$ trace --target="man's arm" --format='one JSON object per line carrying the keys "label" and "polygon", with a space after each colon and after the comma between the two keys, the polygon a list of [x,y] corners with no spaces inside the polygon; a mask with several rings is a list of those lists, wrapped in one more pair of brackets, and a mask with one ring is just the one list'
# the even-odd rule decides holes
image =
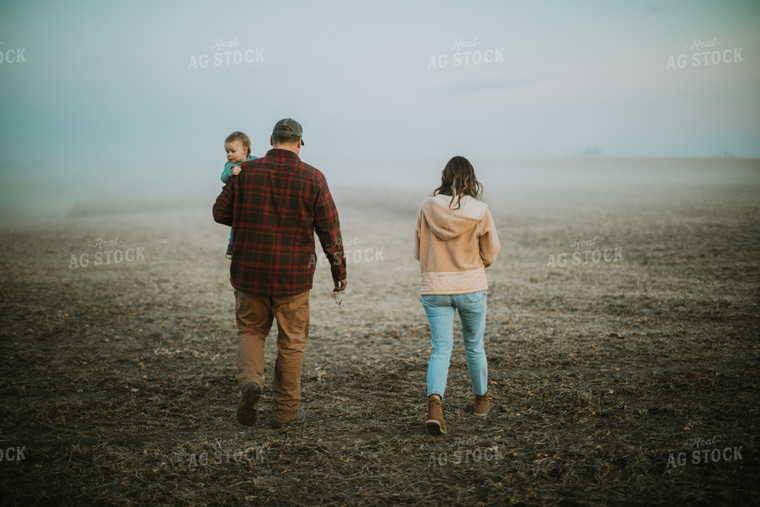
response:
{"label": "man's arm", "polygon": [[225,225],[232,226],[234,195],[234,182],[236,179],[231,182],[226,184],[217,198],[212,210],[213,216],[215,221]]}
{"label": "man's arm", "polygon": [[329,262],[332,276],[335,286],[335,291],[340,291],[346,288],[346,271],[345,258],[339,221],[338,213],[326,182],[322,180],[315,204],[314,217],[314,227],[323,250]]}

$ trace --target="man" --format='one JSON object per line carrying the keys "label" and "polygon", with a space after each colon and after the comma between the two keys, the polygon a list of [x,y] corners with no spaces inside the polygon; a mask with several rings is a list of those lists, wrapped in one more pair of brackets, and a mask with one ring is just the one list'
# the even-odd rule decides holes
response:
{"label": "man", "polygon": [[237,422],[249,426],[255,425],[257,418],[257,403],[264,385],[264,358],[265,340],[275,318],[278,326],[277,346],[278,354],[274,369],[273,396],[275,407],[275,425],[279,427],[305,421],[305,412],[300,405],[302,364],[309,331],[309,296],[316,264],[314,237],[315,232],[328,259],[336,292],[346,288],[346,269],[338,214],[325,178],[319,170],[301,161],[299,157],[302,142],[302,127],[297,121],[288,118],[277,122],[270,138],[271,149],[264,157],[242,163],[240,175],[229,180],[213,205],[213,215],[216,222],[232,226],[234,245],[230,280],[235,292],[235,310],[238,333],[238,360],[237,381],[242,391],[237,413]]}

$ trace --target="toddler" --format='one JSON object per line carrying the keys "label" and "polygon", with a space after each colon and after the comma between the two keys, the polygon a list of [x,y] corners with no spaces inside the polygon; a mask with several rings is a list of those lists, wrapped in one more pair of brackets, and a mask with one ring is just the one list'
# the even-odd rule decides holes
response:
{"label": "toddler", "polygon": [[[258,158],[251,154],[251,142],[247,135],[239,131],[235,131],[228,136],[225,140],[225,148],[227,155],[227,161],[222,172],[221,179],[225,184],[229,181],[231,177],[236,176],[241,172],[240,164],[248,160],[252,160]],[[231,230],[225,257],[232,260],[233,251],[232,232]]]}

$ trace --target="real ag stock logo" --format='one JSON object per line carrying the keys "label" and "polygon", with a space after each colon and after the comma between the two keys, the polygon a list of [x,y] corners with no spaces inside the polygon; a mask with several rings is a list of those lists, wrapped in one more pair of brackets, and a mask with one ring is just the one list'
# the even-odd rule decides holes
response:
{"label": "real ag stock logo", "polygon": [[4,446],[0,440],[0,463],[5,462],[16,462],[21,461],[26,459],[26,446]]}
{"label": "real ag stock logo", "polygon": [[90,251],[77,254],[72,254],[69,263],[69,269],[80,268],[85,268],[91,265],[95,266],[128,263],[143,262],[147,260],[144,253],[145,247],[125,247],[120,241],[118,235],[114,238],[110,239],[98,238],[92,242],[88,242],[86,246]]}
{"label": "real ag stock logo", "polygon": [[443,46],[450,51],[436,55],[430,55],[428,61],[427,70],[436,70],[449,68],[467,67],[473,65],[504,63],[504,48],[480,48],[484,44],[476,38],[469,40],[456,39],[451,43]]}
{"label": "real ag stock logo", "polygon": [[744,446],[728,445],[721,445],[721,441],[715,435],[710,439],[704,440],[699,437],[692,438],[687,442],[687,446],[695,448],[693,451],[670,452],[667,463],[666,468],[682,467],[689,464],[694,465],[724,462],[743,461],[742,451]]}
{"label": "real ag stock logo", "polygon": [[26,63],[25,55],[24,53],[26,48],[6,48],[4,42],[0,42],[0,65],[7,64],[22,63]]}
{"label": "real ag stock logo", "polygon": [[193,469],[197,467],[207,467],[217,465],[235,463],[245,463],[252,464],[255,462],[263,462],[265,458],[264,453],[269,447],[269,442],[259,445],[247,445],[243,442],[238,442],[238,436],[228,440],[217,438],[212,445],[210,450],[206,450],[199,452],[194,452],[190,455],[187,463],[189,468]]}
{"label": "real ag stock logo", "polygon": [[706,40],[698,39],[694,39],[684,46],[687,49],[692,51],[690,54],[684,53],[669,56],[666,65],[666,70],[670,70],[683,69],[687,67],[704,67],[713,65],[736,63],[740,63],[744,62],[742,54],[743,48],[724,48],[716,36],[711,39]]}
{"label": "real ag stock logo", "polygon": [[237,38],[231,40],[217,39],[205,47],[213,51],[197,55],[192,55],[189,61],[188,70],[192,70],[205,69],[209,67],[227,67],[231,66],[257,64],[265,62],[264,53],[264,48],[245,48],[239,38]]}
{"label": "real ag stock logo", "polygon": [[[340,238],[333,244],[324,245],[328,248],[338,246],[342,246],[344,249],[343,256],[336,256],[335,261],[336,265],[343,261],[347,265],[350,263],[371,262],[384,261],[384,247],[378,247],[362,248],[360,245],[361,242],[357,236],[352,239],[346,240]],[[329,261],[324,253],[320,253],[318,257],[316,254],[312,255],[309,261],[309,268],[318,264],[321,266],[329,266]]]}
{"label": "real ag stock logo", "polygon": [[602,248],[599,244],[599,238],[596,236],[590,240],[577,237],[568,244],[574,250],[569,253],[560,253],[556,256],[551,253],[546,268],[563,267],[569,264],[576,265],[580,265],[597,264],[601,262],[612,263],[619,261],[624,261],[622,254],[622,247]]}

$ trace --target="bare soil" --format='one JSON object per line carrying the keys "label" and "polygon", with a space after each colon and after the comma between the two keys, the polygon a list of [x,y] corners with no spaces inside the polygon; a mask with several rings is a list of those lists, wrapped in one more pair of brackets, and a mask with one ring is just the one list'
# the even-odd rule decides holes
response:
{"label": "bare soil", "polygon": [[[271,393],[276,326],[268,339],[268,383],[259,406],[260,425],[250,429],[236,424],[234,300],[224,254],[229,229],[212,222],[210,208],[69,217],[43,223],[3,224],[0,287],[0,449],[7,451],[0,462],[0,502],[5,505],[151,504],[424,505],[580,504],[591,505],[747,505],[760,503],[759,420],[760,185],[756,174],[744,184],[675,185],[548,193],[539,191],[488,194],[504,250],[491,270],[486,339],[492,409],[484,420],[472,415],[473,399],[461,340],[455,345],[444,406],[448,435],[436,439],[425,434],[425,378],[431,335],[418,298],[419,269],[411,254],[414,222],[422,194],[389,195],[336,189],[344,236],[352,253],[342,313],[332,298],[328,268],[319,267],[312,296],[311,336],[302,377],[307,421],[304,427],[275,429]],[[121,249],[121,261],[104,256],[98,265],[96,253]]]}

